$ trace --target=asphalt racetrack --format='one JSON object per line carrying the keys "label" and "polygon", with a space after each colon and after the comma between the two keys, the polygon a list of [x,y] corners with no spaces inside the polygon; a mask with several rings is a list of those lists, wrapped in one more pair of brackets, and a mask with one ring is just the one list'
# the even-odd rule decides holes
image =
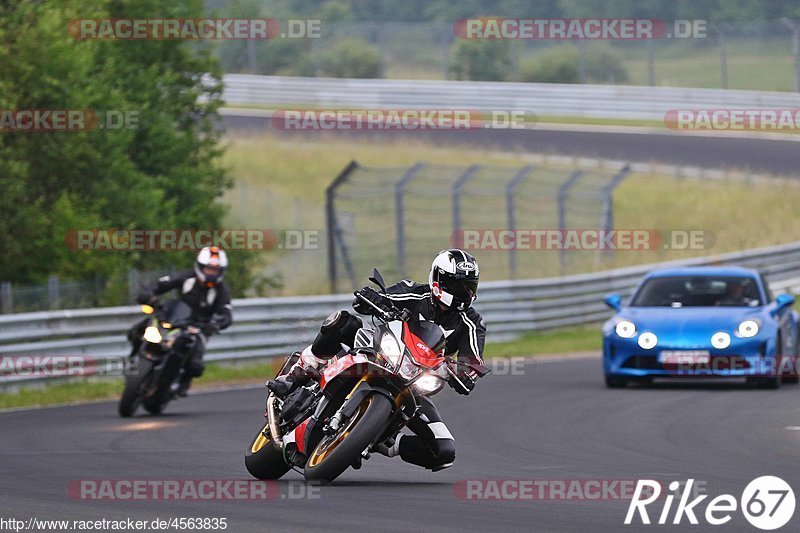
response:
{"label": "asphalt racetrack", "polygon": [[[334,485],[304,490],[299,473],[289,472],[279,484],[273,499],[257,501],[91,501],[67,494],[70,481],[86,479],[101,480],[250,479],[243,465],[243,451],[262,421],[264,395],[261,388],[198,394],[170,405],[164,416],[140,416],[126,420],[118,418],[114,402],[0,413],[1,489],[6,515],[19,519],[165,519],[177,517],[226,517],[229,531],[541,531],[545,532],[648,531],[679,530],[675,525],[623,525],[629,500],[524,500],[498,501],[464,499],[464,480],[634,480],[650,478],[665,482],[692,478],[710,497],[698,507],[700,516],[711,497],[725,493],[738,499],[749,481],[763,475],[776,475],[796,485],[800,473],[800,387],[787,384],[775,392],[727,384],[657,384],[652,388],[605,389],[599,357],[530,361],[516,375],[489,375],[467,399],[447,390],[435,399],[457,442],[457,462],[452,468],[434,473],[382,456],[371,458],[360,471],[348,470]],[[757,531],[738,510],[724,527],[690,526],[684,516],[681,531]],[[657,521],[664,500],[652,503],[651,520]],[[797,515],[783,530],[797,530]]]}
{"label": "asphalt racetrack", "polygon": [[692,166],[707,168],[748,170],[752,172],[796,177],[797,170],[800,166],[800,135],[772,135],[768,133],[753,133],[741,135],[727,132],[711,132],[705,135],[699,135],[684,131],[663,131],[646,128],[624,128],[571,125],[538,125],[531,129],[383,131],[290,131],[270,128],[270,119],[227,108],[222,117],[222,125],[228,132],[245,133],[270,132],[289,138],[302,136],[310,140],[342,137],[354,140],[377,138],[412,140],[416,139],[444,146],[471,145],[489,148],[618,160]]}

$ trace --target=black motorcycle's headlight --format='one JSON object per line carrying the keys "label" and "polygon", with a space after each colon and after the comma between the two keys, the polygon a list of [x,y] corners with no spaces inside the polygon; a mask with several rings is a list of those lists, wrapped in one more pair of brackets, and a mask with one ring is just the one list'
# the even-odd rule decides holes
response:
{"label": "black motorcycle's headlight", "polygon": [[155,344],[159,344],[162,340],[162,336],[158,328],[154,326],[149,326],[145,329],[143,337],[145,341],[151,343]]}

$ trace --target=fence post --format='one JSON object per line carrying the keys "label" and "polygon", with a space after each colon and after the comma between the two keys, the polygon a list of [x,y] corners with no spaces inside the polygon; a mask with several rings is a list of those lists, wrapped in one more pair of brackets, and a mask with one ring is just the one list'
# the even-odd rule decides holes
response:
{"label": "fence post", "polygon": [[784,17],[779,20],[792,32],[792,52],[795,64],[795,79],[794,88],[795,92],[800,92],[800,25],[794,21]]}
{"label": "fence post", "polygon": [[[526,178],[528,174],[534,167],[530,165],[522,167],[518,172],[508,183],[506,187],[506,200],[508,227],[509,231],[514,232],[516,227],[514,196],[521,182]],[[515,244],[509,251],[509,274],[512,279],[516,279],[516,239]]]}
{"label": "fence post", "polygon": [[[340,173],[326,189],[326,218],[328,249],[328,272],[330,289],[332,293],[337,293],[337,276],[336,253],[335,249],[337,236],[341,237],[338,233],[338,227],[335,214],[335,205],[334,207],[336,189],[345,182],[353,171],[359,167],[358,163],[352,160]],[[345,243],[341,243],[343,247]]]}
{"label": "fence post", "polygon": [[7,314],[13,312],[13,295],[12,286],[11,282],[2,282],[0,285],[0,302],[2,302],[2,313]]}
{"label": "fence post", "polygon": [[[583,173],[583,170],[575,170],[565,182],[560,185],[557,194],[559,231],[563,234],[566,228],[566,205],[567,195],[569,191],[578,180]],[[564,275],[565,265],[565,251],[563,247],[559,251],[559,266],[561,275]]]}
{"label": "fence post", "polygon": [[129,269],[127,273],[128,297],[127,304],[133,304],[136,300],[137,295],[141,281],[141,273],[136,269]]}
{"label": "fence post", "polygon": [[605,186],[603,192],[603,229],[607,232],[612,230],[614,225],[613,218],[613,192],[630,172],[630,165],[625,165],[611,180],[608,185]]}
{"label": "fence post", "polygon": [[399,179],[395,185],[395,201],[397,262],[398,267],[401,277],[406,277],[404,218],[404,193],[407,185],[424,167],[426,163],[416,163]]}
{"label": "fence post", "polygon": [[58,276],[49,276],[47,281],[48,293],[48,308],[52,310],[54,309],[58,309],[60,305],[60,291],[59,280]]}
{"label": "fence post", "polygon": [[464,173],[454,182],[452,190],[453,204],[453,236],[455,236],[461,227],[460,204],[460,198],[461,192],[464,186],[475,173],[480,169],[480,165],[472,165],[466,169]]}
{"label": "fence post", "polygon": [[727,52],[727,46],[725,33],[721,26],[718,23],[715,27],[717,34],[719,46],[720,62],[721,88],[726,89],[728,88]]}

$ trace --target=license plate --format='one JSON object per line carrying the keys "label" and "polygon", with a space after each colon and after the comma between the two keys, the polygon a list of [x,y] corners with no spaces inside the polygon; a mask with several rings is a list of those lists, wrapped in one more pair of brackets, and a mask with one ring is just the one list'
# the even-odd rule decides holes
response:
{"label": "license plate", "polygon": [[696,364],[706,364],[710,362],[710,352],[703,350],[698,350],[692,351],[688,350],[680,351],[665,351],[659,352],[658,361],[663,364],[679,365]]}

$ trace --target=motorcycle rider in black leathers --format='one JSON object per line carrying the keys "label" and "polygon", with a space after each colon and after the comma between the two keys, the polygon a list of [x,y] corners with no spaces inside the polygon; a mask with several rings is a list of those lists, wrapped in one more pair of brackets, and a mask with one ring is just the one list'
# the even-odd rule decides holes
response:
{"label": "motorcycle rider in black leathers", "polygon": [[[380,308],[387,308],[391,304],[400,309],[409,309],[414,317],[433,321],[442,328],[446,337],[446,355],[457,354],[459,361],[469,364],[483,364],[482,355],[485,341],[486,325],[483,319],[471,306],[476,297],[479,278],[478,264],[473,256],[457,248],[438,253],[432,264],[428,284],[418,284],[406,279],[387,288],[386,294],[381,294],[367,286],[358,292]],[[407,462],[436,471],[452,466],[455,458],[455,441],[432,401],[422,396],[419,413],[406,425],[416,435],[401,435],[393,442],[379,444],[374,450],[390,457],[398,455]],[[280,397],[284,397],[312,378],[316,379],[329,358],[352,347],[356,333],[363,325],[360,318],[342,310],[330,315],[324,322],[312,345],[303,350],[297,363],[284,375],[268,382],[267,387]],[[467,395],[473,390],[478,374],[462,364],[456,372],[458,380],[450,378],[449,385],[460,394]],[[356,298],[352,306],[359,314],[370,315],[375,309]]]}
{"label": "motorcycle rider in black leathers", "polygon": [[[192,322],[200,325],[199,329],[193,326],[188,331],[196,333],[196,340],[176,393],[179,396],[185,397],[193,378],[202,376],[205,368],[202,358],[205,350],[206,338],[232,325],[232,307],[229,288],[222,280],[228,265],[226,252],[215,246],[204,248],[199,252],[193,269],[161,277],[149,284],[145,285],[136,300],[141,304],[153,304],[156,296],[175,289],[180,289],[180,299],[192,308]],[[137,324],[128,335],[133,345],[132,355],[137,352],[141,338],[141,324]]]}

